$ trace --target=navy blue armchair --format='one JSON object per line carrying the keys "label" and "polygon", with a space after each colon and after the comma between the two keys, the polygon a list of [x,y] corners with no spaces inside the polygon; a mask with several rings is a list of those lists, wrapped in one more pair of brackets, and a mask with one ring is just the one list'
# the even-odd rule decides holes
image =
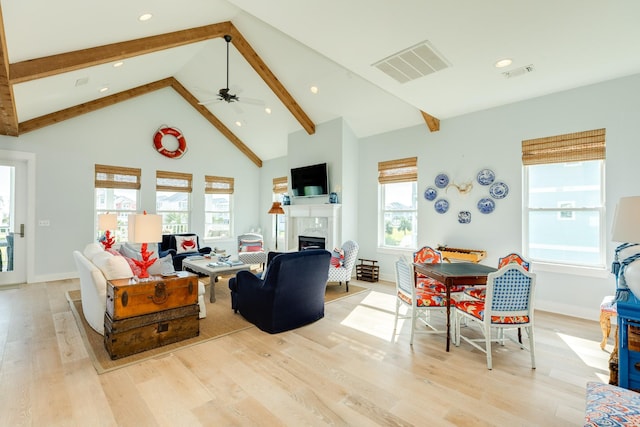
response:
{"label": "navy blue armchair", "polygon": [[232,309],[262,330],[269,333],[277,333],[297,328],[321,319],[324,315],[324,299],[331,254],[325,250],[318,249],[279,254],[269,263],[263,280],[248,271],[239,271],[235,277],[230,279],[229,284],[232,300]]}

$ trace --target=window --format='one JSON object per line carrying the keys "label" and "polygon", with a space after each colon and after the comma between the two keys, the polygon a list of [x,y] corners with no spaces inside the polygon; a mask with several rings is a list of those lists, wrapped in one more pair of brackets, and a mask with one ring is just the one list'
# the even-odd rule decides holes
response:
{"label": "window", "polygon": [[101,230],[97,230],[98,224],[98,215],[106,213],[115,213],[117,216],[117,228],[115,231],[115,238],[116,242],[126,242],[128,239],[128,215],[136,213],[138,202],[140,185],[141,169],[102,165],[95,164],[95,214],[96,236]]}
{"label": "window", "polygon": [[205,176],[205,238],[214,239],[229,238],[232,234],[232,195],[234,191],[234,179],[230,178],[214,176]]}
{"label": "window", "polygon": [[524,173],[524,255],[535,261],[578,266],[605,267],[604,229],[605,225],[604,192],[605,129],[596,130],[525,141],[522,142]]}
{"label": "window", "polygon": [[378,164],[379,174],[378,180],[379,184],[379,246],[390,248],[417,248],[417,157],[409,158],[382,162]]}
{"label": "window", "polygon": [[156,210],[157,214],[162,216],[163,224],[163,234],[169,234],[182,233],[190,231],[190,197],[192,190],[192,174],[162,171],[156,171]]}
{"label": "window", "polygon": [[[283,202],[283,195],[287,194],[288,190],[288,179],[286,176],[284,177],[273,178],[273,202]],[[272,215],[275,217],[272,224],[275,224],[276,220],[275,230],[272,230],[271,236],[277,229],[277,234],[276,238],[278,242],[284,241],[286,233],[286,219],[285,215]]]}

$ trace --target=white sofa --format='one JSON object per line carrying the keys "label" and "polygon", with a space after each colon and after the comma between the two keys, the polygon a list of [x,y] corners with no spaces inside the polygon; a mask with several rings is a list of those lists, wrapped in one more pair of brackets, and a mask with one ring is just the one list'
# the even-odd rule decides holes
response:
{"label": "white sofa", "polygon": [[[86,321],[97,333],[104,334],[104,316],[106,309],[106,281],[111,280],[134,277],[132,271],[124,257],[115,255],[105,251],[98,243],[91,243],[85,247],[84,252],[74,251],[73,254],[79,273],[81,292],[82,307]],[[204,299],[205,288],[203,283],[199,281],[198,290],[199,318],[206,318],[206,307]]]}

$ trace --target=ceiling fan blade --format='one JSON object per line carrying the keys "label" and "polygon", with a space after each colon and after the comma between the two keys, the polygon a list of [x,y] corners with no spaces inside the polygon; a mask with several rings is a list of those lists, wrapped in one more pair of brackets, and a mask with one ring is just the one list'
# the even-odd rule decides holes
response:
{"label": "ceiling fan blade", "polygon": [[200,105],[208,105],[218,103],[222,101],[221,99],[209,99],[211,100],[207,100],[197,103]]}
{"label": "ceiling fan blade", "polygon": [[253,105],[264,106],[265,104],[266,103],[262,100],[244,97],[238,97],[238,101],[245,104],[249,104]]}

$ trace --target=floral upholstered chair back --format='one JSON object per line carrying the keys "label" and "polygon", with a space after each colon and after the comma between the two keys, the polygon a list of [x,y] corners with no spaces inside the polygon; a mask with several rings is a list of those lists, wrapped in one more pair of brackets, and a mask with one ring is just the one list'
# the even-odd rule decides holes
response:
{"label": "floral upholstered chair back", "polygon": [[498,267],[499,269],[511,263],[516,263],[522,266],[525,270],[529,271],[530,267],[530,263],[523,258],[523,257],[516,253],[511,253],[505,257],[499,258]]}
{"label": "floral upholstered chair back", "polygon": [[[442,263],[443,258],[441,252],[438,251],[429,246],[424,246],[413,254],[413,263],[432,264]],[[446,286],[434,279],[425,276],[419,273],[417,273],[416,287],[424,289],[429,289],[436,292],[446,292]],[[451,292],[459,292],[465,288],[457,286],[456,287],[452,287]]]}

